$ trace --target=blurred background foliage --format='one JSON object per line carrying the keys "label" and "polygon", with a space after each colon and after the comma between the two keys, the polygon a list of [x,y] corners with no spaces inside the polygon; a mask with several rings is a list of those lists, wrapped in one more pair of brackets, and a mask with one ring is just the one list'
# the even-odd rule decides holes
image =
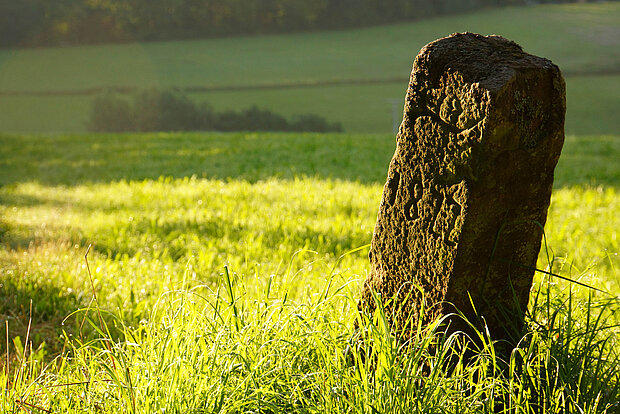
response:
{"label": "blurred background foliage", "polygon": [[216,37],[232,35],[277,33],[367,26],[422,19],[428,17],[502,6],[526,5],[534,3],[567,3],[576,1],[528,0],[320,0],[313,1],[299,0],[20,0],[0,0],[0,47],[46,46],[138,41],[148,41]]}

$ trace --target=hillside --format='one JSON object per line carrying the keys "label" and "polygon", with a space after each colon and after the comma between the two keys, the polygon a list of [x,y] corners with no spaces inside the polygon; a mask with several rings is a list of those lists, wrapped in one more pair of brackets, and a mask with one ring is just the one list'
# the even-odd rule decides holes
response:
{"label": "hillside", "polygon": [[[125,42],[129,40],[137,41],[174,40],[273,33],[287,33],[321,29],[340,29],[415,20],[472,10],[510,5],[526,5],[526,0],[420,0],[407,1],[395,0],[326,0],[310,2],[303,0],[149,0],[106,0],[102,1],[80,0],[50,2],[45,0],[0,1],[0,47],[20,45],[31,46],[43,46]],[[537,0],[538,3],[546,3],[554,0]],[[572,3],[578,0],[563,0]]]}
{"label": "hillside", "polygon": [[346,130],[352,132],[389,132],[392,126],[392,104],[403,99],[413,58],[425,43],[457,31],[471,31],[486,34],[500,34],[521,44],[527,52],[549,58],[559,65],[567,79],[568,108],[567,129],[569,133],[614,133],[620,130],[616,114],[620,109],[620,75],[616,72],[620,64],[620,3],[555,5],[498,9],[419,22],[352,30],[286,35],[153,43],[0,51],[0,130],[22,132],[84,132],[90,102],[95,94],[107,88],[118,88],[124,91],[149,87],[186,89],[197,100],[208,100],[217,108],[239,108],[256,104],[286,115],[311,112],[342,122]]}

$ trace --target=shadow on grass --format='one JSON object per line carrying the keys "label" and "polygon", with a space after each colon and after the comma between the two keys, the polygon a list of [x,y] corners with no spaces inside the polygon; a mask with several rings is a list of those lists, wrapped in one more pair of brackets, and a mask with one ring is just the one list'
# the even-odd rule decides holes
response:
{"label": "shadow on grass", "polygon": [[[23,346],[20,352],[18,344],[25,346],[28,337],[28,353],[31,347],[46,362],[63,353],[66,337],[78,337],[82,340],[96,338],[96,329],[89,321],[98,322],[92,298],[92,293],[89,289],[69,288],[63,285],[62,278],[56,277],[56,272],[62,272],[55,264],[40,268],[26,264],[20,264],[18,259],[10,255],[0,261],[0,318],[3,333],[8,329],[8,338],[2,334],[4,340],[0,341],[0,354],[4,355],[8,344],[12,360],[23,353]],[[114,322],[114,318],[110,313],[102,312],[103,317],[115,339],[123,335]],[[34,240],[28,247],[39,266],[46,259],[44,253],[38,258],[37,247],[38,240]],[[136,324],[141,315],[131,308],[126,314],[135,317],[126,321]],[[85,246],[74,246],[81,251],[87,251]],[[20,249],[13,254],[20,255],[27,251]],[[76,275],[65,275],[64,278],[74,278]],[[8,246],[2,241],[0,248]],[[53,257],[59,254],[52,252]],[[63,260],[70,260],[65,256]],[[111,310],[106,307],[101,308]]]}
{"label": "shadow on grass", "polygon": [[[277,251],[283,244],[300,247],[306,247],[337,256],[369,242],[370,234],[367,230],[353,228],[344,233],[332,230],[314,228],[311,224],[294,221],[284,221],[278,225],[265,227],[257,223],[252,224],[240,223],[234,216],[223,216],[215,218],[188,219],[168,218],[163,217],[159,220],[154,220],[149,216],[129,221],[120,221],[116,222],[94,238],[62,224],[51,222],[42,227],[0,219],[0,245],[13,250],[26,249],[33,243],[37,244],[49,241],[61,241],[86,248],[94,239],[93,250],[110,257],[127,254],[130,258],[145,248],[144,241],[166,247],[165,255],[175,261],[196,253],[195,249],[202,246],[210,240],[227,239],[231,241],[261,239],[260,243],[265,249]],[[0,204],[20,208],[39,206],[64,207],[68,201],[57,198],[27,194],[12,193],[8,191],[0,192]],[[118,210],[118,206],[113,203],[101,207],[86,199],[71,202],[71,208],[76,211],[84,212]],[[309,216],[314,214],[311,208],[308,212],[297,212]]]}
{"label": "shadow on grass", "polygon": [[74,185],[82,183],[153,179],[163,176],[178,178],[190,176],[218,179],[240,179],[253,182],[274,177],[289,179],[298,176],[313,176],[371,183],[383,181],[395,144],[394,137],[387,135],[307,134],[245,133],[181,133],[131,134],[121,135],[95,134],[80,136],[16,136],[0,135],[0,185],[34,181],[50,185]]}
{"label": "shadow on grass", "polygon": [[[65,317],[83,305],[82,301],[77,294],[50,284],[24,277],[5,275],[0,286],[0,314],[3,320],[3,331],[5,331],[7,322],[9,331],[9,343],[13,343],[14,337],[20,337],[23,343],[27,335],[32,344],[33,348],[37,349],[42,343],[46,343],[47,352],[53,355],[61,351],[63,341],[60,338],[63,330],[72,331],[74,327],[70,324],[65,327],[62,322]],[[0,341],[0,350],[6,353],[6,341]]]}
{"label": "shadow on grass", "polygon": [[[4,246],[14,250],[27,248],[35,238],[31,227],[25,226],[17,226],[6,221],[0,217],[0,248]],[[0,197],[0,201],[4,202],[4,200]]]}
{"label": "shadow on grass", "polygon": [[[148,235],[151,243],[167,247],[159,253],[172,260],[176,261],[196,255],[200,249],[204,249],[207,241],[227,239],[233,244],[243,244],[244,241],[259,238],[262,248],[268,251],[278,251],[282,245],[304,247],[337,257],[360,246],[370,242],[370,233],[359,229],[353,229],[345,233],[338,233],[323,231],[307,226],[295,227],[276,227],[267,229],[250,225],[241,225],[231,220],[221,218],[217,220],[208,220],[203,222],[175,221],[162,223],[152,226],[147,219],[140,222],[135,226],[119,233],[131,234],[131,238],[100,238],[92,245],[93,250],[109,257],[124,255],[132,257],[149,247],[133,242],[144,239]],[[88,241],[83,239],[74,243],[87,246]],[[230,248],[223,247],[221,253],[231,253]],[[208,248],[217,250],[221,248],[216,245]]]}
{"label": "shadow on grass", "polygon": [[[140,134],[107,134],[39,136],[0,135],[0,186],[32,181],[50,185],[73,185],[85,183],[153,179],[163,176],[178,178],[195,175],[200,178],[224,179],[240,179],[253,182],[274,177],[289,179],[299,176],[305,176],[384,184],[389,162],[395,148],[395,138],[390,135],[288,133],[144,133]],[[582,136],[567,138],[556,174],[556,188],[577,185],[620,186],[620,136]]]}

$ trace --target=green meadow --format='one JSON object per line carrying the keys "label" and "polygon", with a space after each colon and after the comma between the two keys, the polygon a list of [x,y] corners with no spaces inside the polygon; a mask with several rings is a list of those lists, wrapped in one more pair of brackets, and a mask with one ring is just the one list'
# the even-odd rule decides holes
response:
{"label": "green meadow", "polygon": [[[262,37],[22,50],[0,50],[0,314],[4,323],[0,337],[0,413],[14,413],[606,413],[620,413],[620,132],[617,114],[620,109],[619,40],[620,2],[508,8],[375,28]],[[391,99],[403,100],[413,57],[425,43],[454,31],[497,33],[521,43],[527,51],[553,59],[567,79],[567,136],[559,164],[522,338],[510,355],[497,355],[496,345],[481,331],[472,343],[459,334],[442,335],[440,320],[415,330],[409,342],[399,341],[391,330],[380,301],[372,316],[358,312],[357,301],[369,270],[368,251],[389,161],[394,151]],[[93,89],[102,88],[185,87],[195,101],[206,99],[219,109],[260,105],[286,115],[311,112],[343,123],[346,133],[179,133],[93,134],[85,131]]]}
{"label": "green meadow", "polygon": [[20,50],[0,50],[0,131],[29,133],[52,132],[85,132],[94,91],[103,88],[189,88],[197,101],[208,101],[217,109],[236,109],[257,105],[290,116],[308,111],[342,123],[346,132],[379,133],[392,131],[392,100],[403,101],[413,59],[421,47],[431,41],[457,31],[466,31],[502,35],[519,43],[530,53],[549,58],[561,68],[566,77],[568,101],[567,132],[574,134],[615,134],[620,130],[617,117],[612,115],[620,110],[619,40],[620,3],[611,2],[592,4],[571,4],[499,9],[416,22],[353,30],[220,39]]}
{"label": "green meadow", "polygon": [[498,363],[488,340],[473,364],[453,363],[461,348],[459,337],[442,338],[431,326],[408,345],[399,344],[382,323],[381,315],[363,321],[365,340],[355,339],[356,300],[368,269],[367,254],[387,165],[395,146],[392,135],[332,134],[162,134],[0,136],[0,271],[2,275],[0,311],[5,316],[9,342],[0,382],[6,385],[0,399],[4,412],[218,412],[561,412],[617,412],[620,387],[618,365],[618,329],[620,194],[620,136],[568,136],[558,168],[539,268],[599,289],[595,290],[542,273],[536,273],[525,336],[509,362]]}

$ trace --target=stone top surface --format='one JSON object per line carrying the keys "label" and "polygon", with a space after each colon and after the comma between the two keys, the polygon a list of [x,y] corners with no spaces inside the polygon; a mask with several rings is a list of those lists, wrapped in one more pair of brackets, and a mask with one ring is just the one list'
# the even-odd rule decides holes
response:
{"label": "stone top surface", "polygon": [[519,70],[550,68],[556,67],[550,60],[526,53],[517,43],[496,35],[487,36],[471,33],[456,33],[447,37],[431,42],[422,49],[416,58],[414,64],[421,72],[430,75],[429,79],[432,84],[436,84],[440,80],[436,75],[448,72],[458,72],[466,83],[479,83],[487,90],[494,91],[502,87]]}
{"label": "stone top surface", "polygon": [[[373,310],[372,291],[388,302],[387,311],[396,327],[406,332],[421,320],[427,322],[458,310],[473,322],[481,314],[494,338],[507,339],[522,326],[521,310],[526,308],[551,193],[554,169],[560,154],[564,138],[565,88],[559,68],[547,59],[528,54],[517,44],[502,37],[463,33],[442,38],[425,46],[415,58],[394,156],[389,166],[369,255],[372,268],[362,294],[361,306]],[[452,329],[466,330],[467,326],[454,319]]]}

